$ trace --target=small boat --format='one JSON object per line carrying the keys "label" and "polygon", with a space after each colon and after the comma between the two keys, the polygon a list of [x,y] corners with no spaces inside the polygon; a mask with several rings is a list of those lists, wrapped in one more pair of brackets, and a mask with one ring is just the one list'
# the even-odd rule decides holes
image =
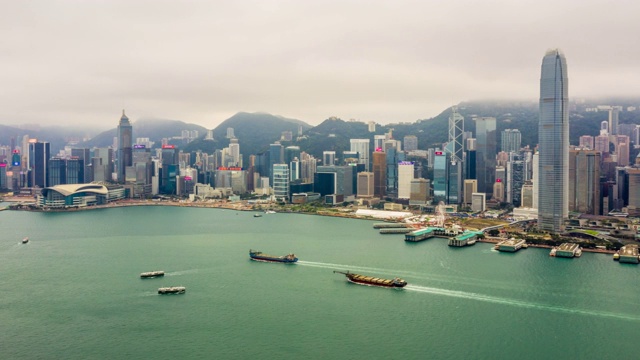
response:
{"label": "small boat", "polygon": [[283,256],[275,256],[266,254],[259,251],[250,250],[250,253],[249,253],[251,260],[257,261],[268,262],[290,263],[294,263],[298,261],[298,258],[293,253]]}
{"label": "small boat", "polygon": [[368,276],[346,272],[334,271],[334,273],[344,274],[350,282],[362,285],[375,286],[395,288],[402,288],[408,285],[406,281],[397,277],[393,279],[385,279]]}
{"label": "small boat", "polygon": [[255,214],[252,216],[257,217],[262,217],[262,215],[260,214]]}
{"label": "small boat", "polygon": [[152,271],[150,272],[144,272],[140,274],[140,277],[143,278],[148,278],[161,277],[165,275],[164,271]]}
{"label": "small boat", "polygon": [[22,244],[25,244],[29,242],[29,238],[27,237],[26,237],[22,239]]}
{"label": "small boat", "polygon": [[176,286],[178,287],[162,287],[158,289],[158,294],[184,294],[186,291],[186,287],[180,286]]}
{"label": "small boat", "polygon": [[267,214],[274,214],[277,212],[272,210],[268,210],[264,212]]}

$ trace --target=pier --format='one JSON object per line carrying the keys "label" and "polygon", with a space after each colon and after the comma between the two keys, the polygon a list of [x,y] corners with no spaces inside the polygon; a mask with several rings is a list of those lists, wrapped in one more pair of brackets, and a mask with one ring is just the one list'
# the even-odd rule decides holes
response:
{"label": "pier", "polygon": [[380,234],[405,234],[409,233],[413,231],[413,229],[409,228],[383,228],[379,230]]}
{"label": "pier", "polygon": [[511,239],[505,240],[498,243],[494,248],[496,250],[503,252],[515,252],[522,248],[526,248],[527,246],[526,241],[523,239],[515,239]]}
{"label": "pier", "polygon": [[473,245],[476,243],[478,233],[469,231],[462,234],[449,239],[448,244],[449,246],[460,247],[466,246]]}
{"label": "pier", "polygon": [[[637,264],[640,263],[640,258],[638,246],[639,245],[631,244],[622,247],[618,253],[614,254],[614,260],[619,260],[620,263],[633,263]],[[616,259],[616,254],[618,256]]]}
{"label": "pier", "polygon": [[419,242],[430,238],[434,236],[436,229],[444,232],[443,228],[428,227],[410,232],[405,235],[405,241],[410,242]]}
{"label": "pier", "polygon": [[550,252],[550,256],[571,258],[581,256],[582,250],[578,244],[572,243],[564,243],[557,247],[552,248]]}
{"label": "pier", "polygon": [[407,225],[403,223],[375,223],[374,225],[373,223],[373,228],[378,229],[398,228],[407,228]]}

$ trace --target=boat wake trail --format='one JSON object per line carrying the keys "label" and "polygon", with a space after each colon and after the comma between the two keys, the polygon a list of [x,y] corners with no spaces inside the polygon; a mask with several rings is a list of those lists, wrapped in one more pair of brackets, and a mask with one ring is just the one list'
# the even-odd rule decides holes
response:
{"label": "boat wake trail", "polygon": [[322,268],[338,270],[347,270],[368,271],[382,273],[387,273],[392,270],[378,268],[357,266],[353,265],[347,265],[328,263],[317,262],[303,261],[298,261],[297,264],[305,266],[315,267]]}
{"label": "boat wake trail", "polygon": [[543,310],[563,313],[594,316],[601,317],[613,318],[632,321],[640,321],[640,317],[632,315],[625,314],[595,311],[572,308],[553,306],[500,297],[496,297],[470,292],[460,291],[414,285],[407,285],[404,289],[411,291],[459,298],[487,302],[496,304],[507,305],[524,308]]}
{"label": "boat wake trail", "polygon": [[169,272],[165,273],[165,276],[178,276],[197,273],[201,270],[197,269],[190,269],[192,270],[188,270]]}

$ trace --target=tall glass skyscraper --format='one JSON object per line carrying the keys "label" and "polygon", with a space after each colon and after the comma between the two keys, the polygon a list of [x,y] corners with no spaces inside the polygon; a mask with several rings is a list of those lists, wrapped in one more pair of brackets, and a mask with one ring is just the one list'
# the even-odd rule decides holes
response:
{"label": "tall glass skyscraper", "polygon": [[558,50],[548,50],[543,59],[541,69],[539,115],[540,113],[539,130],[539,162],[538,225],[540,229],[554,233],[564,231],[564,220],[568,215],[568,175],[569,151],[568,90],[567,66],[565,56]]}
{"label": "tall glass skyscraper", "polygon": [[118,178],[118,182],[124,183],[125,181],[126,167],[132,166],[132,126],[123,109],[123,113],[117,128],[118,148],[117,156],[118,170],[117,174]]}
{"label": "tall glass skyscraper", "polygon": [[489,199],[493,192],[493,187],[495,180],[496,157],[497,151],[496,128],[496,118],[490,117],[480,117],[475,118],[476,126],[476,178],[478,181],[478,191],[486,193]]}

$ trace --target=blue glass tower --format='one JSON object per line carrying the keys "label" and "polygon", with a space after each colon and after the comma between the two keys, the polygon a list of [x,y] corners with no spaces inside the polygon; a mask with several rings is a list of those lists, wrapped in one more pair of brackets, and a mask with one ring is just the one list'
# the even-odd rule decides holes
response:
{"label": "blue glass tower", "polygon": [[568,91],[567,65],[565,57],[559,50],[548,50],[543,59],[541,69],[539,116],[539,162],[538,225],[540,229],[554,233],[561,232],[564,228],[564,220],[568,215],[568,174],[569,152]]}

